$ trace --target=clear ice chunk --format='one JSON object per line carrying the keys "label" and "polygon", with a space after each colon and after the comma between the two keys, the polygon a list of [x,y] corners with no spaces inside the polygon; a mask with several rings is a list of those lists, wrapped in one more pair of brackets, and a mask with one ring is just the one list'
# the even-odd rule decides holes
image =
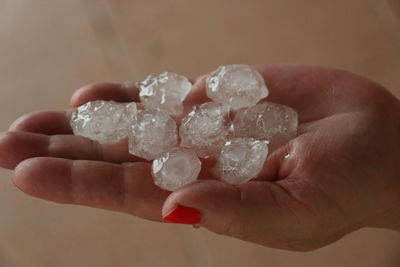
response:
{"label": "clear ice chunk", "polygon": [[258,176],[264,165],[264,163],[268,153],[268,146],[267,141],[262,141],[251,138],[245,137],[243,138],[234,138],[226,142],[226,143],[222,149],[216,165],[213,170],[216,176],[230,184],[240,184],[248,181]]}
{"label": "clear ice chunk", "polygon": [[153,74],[150,75],[144,80],[136,84],[140,90],[140,96],[141,102],[146,109],[155,109],[166,112],[173,116],[182,114],[183,110],[183,101],[190,92],[192,85],[190,81],[185,77],[172,72],[165,72],[157,76]]}
{"label": "clear ice chunk", "polygon": [[238,111],[233,121],[234,134],[238,137],[251,137],[260,140],[267,140],[269,143],[270,152],[296,136],[298,123],[298,115],[296,111],[290,107],[279,104],[267,102],[263,102],[252,107]]}
{"label": "clear ice chunk", "polygon": [[189,149],[180,147],[177,147],[164,154],[160,157],[154,160],[152,166],[152,174],[156,185],[165,190],[173,191],[187,184],[196,180],[200,172],[201,168],[201,163],[194,151]]}
{"label": "clear ice chunk", "polygon": [[164,112],[153,110],[139,110],[137,113],[136,119],[132,125],[129,135],[129,152],[132,154],[145,159],[150,160],[157,158],[174,147],[178,145],[178,141],[177,126],[175,120],[170,117],[169,115]]}
{"label": "clear ice chunk", "polygon": [[221,66],[209,75],[206,81],[206,90],[207,96],[215,102],[227,104],[234,110],[239,110],[239,109],[252,106],[259,102],[262,98],[267,97],[269,92],[265,84],[263,77],[256,71],[252,69],[247,65],[241,64],[231,65]]}
{"label": "clear ice chunk", "polygon": [[83,136],[104,144],[111,143],[115,143],[127,137],[129,131],[129,127],[136,116],[137,110],[136,103],[119,103],[111,101],[106,101],[98,100],[85,103],[85,104],[78,107],[73,113],[70,122],[71,127],[75,135]]}
{"label": "clear ice chunk", "polygon": [[226,140],[232,135],[230,127],[231,128],[232,123],[229,116],[229,107],[221,103],[207,102],[200,105],[196,105],[182,120],[179,130],[179,134],[181,139],[181,146],[194,149],[199,156],[203,158],[217,156],[221,147],[225,144]]}

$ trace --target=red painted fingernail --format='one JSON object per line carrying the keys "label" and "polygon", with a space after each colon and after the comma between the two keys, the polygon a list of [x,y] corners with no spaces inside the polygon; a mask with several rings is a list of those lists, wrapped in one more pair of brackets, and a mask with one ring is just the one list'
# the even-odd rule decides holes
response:
{"label": "red painted fingernail", "polygon": [[196,224],[200,223],[201,218],[201,214],[199,210],[193,208],[181,206],[178,206],[162,218],[164,219],[163,220],[168,222],[186,224]]}

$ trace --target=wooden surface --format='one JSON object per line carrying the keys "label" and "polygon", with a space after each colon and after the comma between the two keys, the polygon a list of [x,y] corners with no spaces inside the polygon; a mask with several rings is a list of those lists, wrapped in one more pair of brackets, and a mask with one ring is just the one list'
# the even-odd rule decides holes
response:
{"label": "wooden surface", "polygon": [[[141,79],[151,72],[170,70],[191,76],[207,72],[219,65],[231,63],[294,63],[317,64],[342,68],[364,75],[383,84],[400,97],[400,0],[322,0],[318,1],[274,0],[205,0],[201,1],[183,0],[135,0],[67,0],[0,0],[0,125],[2,132],[18,116],[34,110],[65,108],[72,92],[81,85],[98,81],[117,81]],[[0,267],[133,266],[137,267],[172,266],[214,267],[218,266],[331,267],[336,266],[391,267],[400,266],[400,234],[386,230],[366,229],[356,232],[325,248],[310,253],[294,253],[264,248],[190,227],[153,223],[120,213],[52,203],[29,197],[18,191],[10,182],[11,171],[0,170]]]}

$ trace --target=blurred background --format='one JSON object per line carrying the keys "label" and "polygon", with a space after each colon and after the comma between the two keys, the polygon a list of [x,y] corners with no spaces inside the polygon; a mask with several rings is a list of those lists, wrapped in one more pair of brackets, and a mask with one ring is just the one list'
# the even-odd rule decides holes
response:
{"label": "blurred background", "polygon": [[[400,0],[201,0],[114,0],[0,0],[0,130],[5,131],[11,122],[24,113],[45,109],[63,109],[67,107],[70,96],[75,89],[85,84],[101,81],[118,81],[143,79],[149,72],[174,71],[189,76],[195,76],[212,70],[219,65],[235,63],[291,63],[316,64],[341,68],[366,76],[381,83],[400,97]],[[213,234],[202,229],[196,230],[189,226],[166,225],[146,221],[120,213],[52,203],[27,196],[15,189],[10,181],[11,171],[0,170],[0,267],[127,266],[173,266],[204,267],[225,266],[324,267],[337,266],[390,267],[400,266],[400,234],[388,230],[366,229],[358,231],[327,247],[309,253],[294,253],[265,248]]]}

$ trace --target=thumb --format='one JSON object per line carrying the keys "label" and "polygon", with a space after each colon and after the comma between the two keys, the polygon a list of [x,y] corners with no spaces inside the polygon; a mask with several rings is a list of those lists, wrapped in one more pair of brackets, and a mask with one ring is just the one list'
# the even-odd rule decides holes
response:
{"label": "thumb", "polygon": [[276,232],[284,227],[282,222],[287,215],[287,210],[284,209],[282,203],[290,200],[291,196],[280,187],[271,182],[261,181],[255,181],[235,186],[216,180],[198,180],[198,181],[182,188],[170,194],[164,203],[162,211],[164,220],[175,223],[198,224],[214,232],[265,245],[271,245],[269,241],[273,239]]}

